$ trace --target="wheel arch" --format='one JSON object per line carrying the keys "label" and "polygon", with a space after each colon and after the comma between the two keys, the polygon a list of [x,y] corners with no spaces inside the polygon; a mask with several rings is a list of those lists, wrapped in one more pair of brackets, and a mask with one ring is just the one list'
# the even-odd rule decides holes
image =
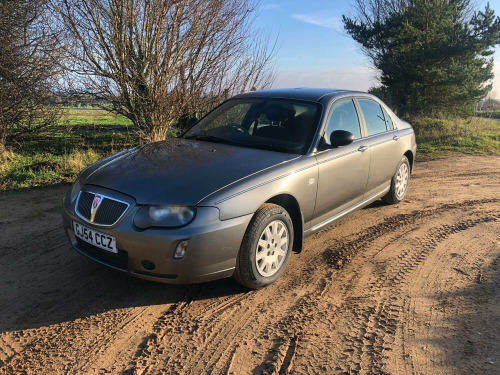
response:
{"label": "wheel arch", "polygon": [[290,215],[294,228],[294,238],[293,251],[299,254],[302,250],[303,244],[303,218],[299,203],[296,198],[289,194],[282,193],[268,199],[265,203],[270,203],[278,205],[286,209]]}
{"label": "wheel arch", "polygon": [[404,156],[406,156],[409,162],[410,166],[410,171],[411,173],[413,169],[414,157],[414,156],[411,150],[407,150],[404,154]]}

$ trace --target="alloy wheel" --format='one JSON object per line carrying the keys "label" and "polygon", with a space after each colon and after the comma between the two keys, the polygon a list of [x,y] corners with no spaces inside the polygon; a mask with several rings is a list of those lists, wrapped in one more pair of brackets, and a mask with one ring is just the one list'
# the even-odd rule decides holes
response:
{"label": "alloy wheel", "polygon": [[289,246],[289,234],[285,223],[280,220],[274,220],[266,226],[260,236],[256,250],[256,258],[255,256],[257,270],[261,276],[268,277],[274,275],[280,269],[283,264],[287,254]]}
{"label": "alloy wheel", "polygon": [[396,176],[395,192],[398,199],[402,199],[406,191],[408,185],[409,179],[409,169],[407,164],[406,163],[402,163],[400,167]]}

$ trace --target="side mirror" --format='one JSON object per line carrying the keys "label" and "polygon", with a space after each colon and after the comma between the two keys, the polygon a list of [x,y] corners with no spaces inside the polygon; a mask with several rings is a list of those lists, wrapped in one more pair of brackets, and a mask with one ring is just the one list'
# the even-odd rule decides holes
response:
{"label": "side mirror", "polygon": [[190,118],[187,123],[188,128],[192,127],[194,124],[198,122],[198,119],[195,117],[191,118]]}
{"label": "side mirror", "polygon": [[336,130],[331,133],[330,137],[330,141],[331,147],[335,147],[344,146],[351,144],[354,140],[355,139],[353,134],[347,131],[343,130]]}

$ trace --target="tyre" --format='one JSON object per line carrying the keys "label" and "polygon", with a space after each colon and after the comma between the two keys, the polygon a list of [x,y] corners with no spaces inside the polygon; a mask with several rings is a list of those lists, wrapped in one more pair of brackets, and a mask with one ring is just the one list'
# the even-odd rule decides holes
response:
{"label": "tyre", "polygon": [[275,282],[283,272],[291,254],[294,240],[294,232],[291,218],[287,211],[282,207],[274,204],[264,204],[257,211],[251,221],[243,238],[242,243],[237,259],[234,277],[240,284],[252,289],[260,289]]}
{"label": "tyre", "polygon": [[403,200],[406,195],[411,173],[410,164],[406,156],[403,156],[391,181],[390,191],[382,198],[385,203],[390,204],[395,204],[399,203]]}

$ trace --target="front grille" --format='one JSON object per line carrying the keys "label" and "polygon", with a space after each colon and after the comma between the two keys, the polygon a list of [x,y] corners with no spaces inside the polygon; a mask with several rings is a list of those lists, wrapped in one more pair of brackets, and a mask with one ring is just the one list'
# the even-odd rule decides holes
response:
{"label": "front grille", "polygon": [[80,194],[77,207],[78,211],[82,216],[88,220],[90,219],[92,202],[94,198],[95,194],[84,191],[83,190]]}
{"label": "front grille", "polygon": [[[98,225],[107,225],[107,226],[115,224],[118,220],[125,212],[129,206],[127,203],[116,200],[112,198],[106,197],[100,194],[96,194],[88,191],[82,191],[79,196],[77,206],[77,213],[88,221]],[[96,210],[93,221],[91,220],[92,216],[92,205],[96,195],[102,196],[102,201]]]}
{"label": "front grille", "polygon": [[113,200],[108,198],[104,198],[96,213],[94,222],[99,224],[106,225],[111,225],[115,223],[125,211],[127,209],[128,205],[124,203]]}
{"label": "front grille", "polygon": [[128,252],[119,249],[117,254],[106,251],[101,249],[78,238],[76,238],[78,250],[79,250],[86,255],[102,263],[124,271],[128,271]]}

